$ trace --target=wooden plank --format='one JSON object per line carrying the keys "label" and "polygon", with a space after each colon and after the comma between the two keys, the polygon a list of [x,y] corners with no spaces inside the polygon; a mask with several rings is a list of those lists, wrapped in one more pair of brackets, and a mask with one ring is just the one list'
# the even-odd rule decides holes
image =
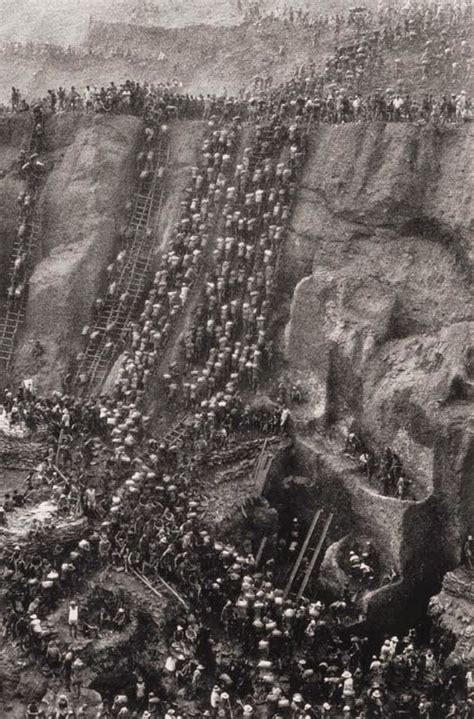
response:
{"label": "wooden plank", "polygon": [[63,435],[63,429],[61,429],[59,435],[57,448],[55,460],[55,464],[58,465],[61,448],[61,446]]}
{"label": "wooden plank", "polygon": [[266,449],[268,442],[268,438],[265,438],[262,448],[256,463],[255,465],[253,477],[254,481],[255,482],[258,477],[262,460],[265,454]]}
{"label": "wooden plank", "polygon": [[260,544],[255,560],[255,565],[257,568],[261,560],[263,553],[264,550],[268,540],[268,536],[264,536]]}

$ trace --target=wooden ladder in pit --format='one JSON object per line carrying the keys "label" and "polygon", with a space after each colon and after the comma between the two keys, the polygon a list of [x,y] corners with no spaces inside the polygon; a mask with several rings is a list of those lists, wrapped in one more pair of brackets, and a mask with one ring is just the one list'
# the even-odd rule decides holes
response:
{"label": "wooden ladder in pit", "polygon": [[[314,516],[289,577],[287,584],[284,591],[284,598],[288,597],[290,593],[295,593],[298,600],[302,597],[320,555],[334,516],[332,512],[328,515],[320,533],[317,543],[314,547],[310,545],[320,518],[322,517],[322,510],[317,510]],[[299,587],[296,592],[291,591],[294,585],[301,568],[304,559],[310,557],[308,564],[300,583]]]}
{"label": "wooden ladder in pit", "polygon": [[[25,318],[28,293],[28,285],[34,262],[33,254],[39,242],[41,230],[41,216],[37,206],[38,198],[38,189],[34,194],[34,207],[31,217],[26,221],[27,239],[26,247],[25,288],[21,298],[14,305],[9,302],[4,314],[0,319],[0,363],[4,363],[8,370],[12,362],[17,333]],[[13,245],[9,265],[9,280],[12,281],[14,264],[19,248],[19,240],[16,235]]]}
{"label": "wooden ladder in pit", "polygon": [[[81,374],[86,376],[86,382],[82,390],[87,393],[102,386],[117,356],[119,349],[123,346],[122,333],[138,313],[139,306],[150,284],[156,231],[164,197],[165,184],[164,177],[171,153],[168,136],[161,138],[156,153],[156,160],[153,173],[135,194],[133,208],[128,228],[133,231],[133,235],[126,248],[127,252],[126,260],[117,279],[118,289],[114,298],[106,298],[104,305],[92,324],[91,333],[98,331],[101,337],[97,343],[88,342],[84,352],[84,356],[76,372],[74,383],[76,384]],[[129,300],[123,305],[119,298],[127,293]]]}

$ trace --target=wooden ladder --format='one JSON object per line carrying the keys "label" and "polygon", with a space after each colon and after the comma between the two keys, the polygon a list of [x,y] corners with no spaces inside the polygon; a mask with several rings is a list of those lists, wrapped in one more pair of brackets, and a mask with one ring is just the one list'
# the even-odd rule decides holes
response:
{"label": "wooden ladder", "polygon": [[317,561],[320,555],[334,516],[332,512],[327,518],[316,546],[313,551],[313,554],[297,593],[297,600],[301,599],[312,574]]}
{"label": "wooden ladder", "polygon": [[161,441],[168,445],[175,445],[181,443],[188,429],[187,420],[190,415],[186,415],[183,419],[179,420],[164,436]]}
{"label": "wooden ladder", "polygon": [[303,561],[311,553],[311,558],[307,567],[296,594],[298,600],[302,597],[320,555],[330,527],[333,519],[333,512],[328,515],[320,533],[316,546],[310,546],[311,541],[315,534],[315,530],[322,515],[322,510],[318,509],[314,515],[306,536],[291,572],[286,586],[284,592],[284,598],[287,598],[292,591],[292,589]]}
{"label": "wooden ladder", "polygon": [[314,515],[312,521],[293,567],[291,573],[284,591],[284,598],[287,598],[290,592],[295,579],[309,545],[317,524],[323,510],[318,510]]}

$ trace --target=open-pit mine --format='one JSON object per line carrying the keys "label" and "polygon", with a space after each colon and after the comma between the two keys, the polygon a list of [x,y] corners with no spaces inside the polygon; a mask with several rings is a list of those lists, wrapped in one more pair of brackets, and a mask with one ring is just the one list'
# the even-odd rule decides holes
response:
{"label": "open-pit mine", "polygon": [[191,0],[4,2],[0,51],[0,716],[12,719],[437,719],[474,717],[474,397],[471,6],[463,1],[347,6],[343,3],[265,0]]}

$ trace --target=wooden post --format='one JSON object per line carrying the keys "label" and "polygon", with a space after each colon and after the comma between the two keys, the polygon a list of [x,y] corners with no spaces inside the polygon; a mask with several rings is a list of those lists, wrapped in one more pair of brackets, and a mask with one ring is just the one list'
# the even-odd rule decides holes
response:
{"label": "wooden post", "polygon": [[59,469],[56,464],[54,466],[53,464],[53,469],[60,475],[63,480],[68,481],[68,480],[64,474]]}
{"label": "wooden post", "polygon": [[230,715],[230,719],[234,719],[234,716],[232,708],[230,701],[230,698],[227,698],[227,702],[229,710]]}
{"label": "wooden post", "polygon": [[261,542],[258,550],[257,553],[255,561],[255,565],[257,568],[261,560],[263,553],[265,547],[268,539],[267,536],[264,536]]}
{"label": "wooden post", "polygon": [[63,435],[63,429],[61,429],[60,432],[58,440],[57,450],[56,454],[55,463],[57,466],[59,462],[60,450],[61,452],[61,446]]}

